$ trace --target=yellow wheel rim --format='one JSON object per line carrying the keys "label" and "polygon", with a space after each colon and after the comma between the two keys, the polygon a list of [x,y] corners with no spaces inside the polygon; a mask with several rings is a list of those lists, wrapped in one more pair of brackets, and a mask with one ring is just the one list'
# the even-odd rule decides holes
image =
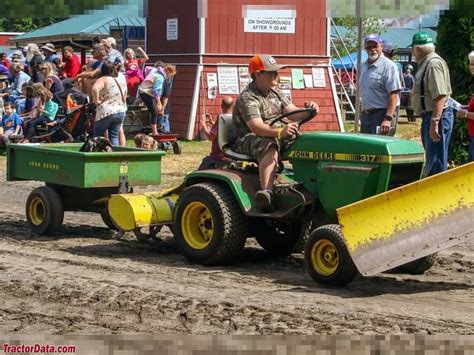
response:
{"label": "yellow wheel rim", "polygon": [[311,250],[311,261],[314,269],[321,275],[325,276],[329,276],[333,274],[337,269],[339,264],[339,255],[336,246],[329,240],[325,239],[321,239],[316,242],[313,246]]}
{"label": "yellow wheel rim", "polygon": [[35,197],[31,202],[30,206],[29,207],[29,213],[30,219],[32,223],[33,224],[37,226],[42,224],[44,222],[46,213],[44,204],[41,198],[37,197]]}
{"label": "yellow wheel rim", "polygon": [[185,207],[181,220],[182,231],[185,240],[188,245],[194,249],[202,250],[206,248],[210,243],[214,233],[214,223],[212,215],[207,207],[204,203],[196,201],[191,203]]}

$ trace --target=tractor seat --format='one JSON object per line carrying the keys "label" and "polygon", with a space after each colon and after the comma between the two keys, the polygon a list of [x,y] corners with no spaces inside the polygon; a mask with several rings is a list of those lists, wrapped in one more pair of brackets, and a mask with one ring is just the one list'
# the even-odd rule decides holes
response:
{"label": "tractor seat", "polygon": [[218,132],[217,137],[218,141],[218,145],[221,150],[225,156],[233,160],[240,161],[247,161],[256,162],[256,160],[247,155],[239,153],[234,152],[232,149],[229,141],[230,135],[234,126],[232,118],[232,114],[219,114],[218,119]]}

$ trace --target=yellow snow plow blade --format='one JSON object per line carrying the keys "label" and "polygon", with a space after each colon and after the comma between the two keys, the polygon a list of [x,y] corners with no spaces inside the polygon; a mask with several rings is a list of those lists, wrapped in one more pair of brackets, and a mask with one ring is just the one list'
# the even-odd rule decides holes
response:
{"label": "yellow snow plow blade", "polygon": [[348,250],[361,275],[369,276],[396,267],[455,245],[474,237],[474,162],[460,167],[401,187],[341,208],[337,210],[339,220]]}

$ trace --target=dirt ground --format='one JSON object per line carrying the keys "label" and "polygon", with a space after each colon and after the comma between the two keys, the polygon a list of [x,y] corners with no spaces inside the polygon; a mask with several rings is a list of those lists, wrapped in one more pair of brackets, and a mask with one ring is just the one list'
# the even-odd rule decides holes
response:
{"label": "dirt ground", "polygon": [[128,334],[132,333],[245,334],[370,334],[435,333],[474,334],[473,276],[474,272],[474,242],[468,242],[442,252],[438,263],[425,275],[382,274],[368,278],[359,278],[345,288],[327,288],[314,283],[304,269],[302,254],[293,254],[290,258],[273,259],[250,240],[240,261],[229,267],[202,267],[188,263],[176,248],[169,230],[162,234],[163,242],[138,243],[131,234],[118,241],[103,224],[98,215],[83,213],[66,213],[63,229],[55,237],[41,237],[31,233],[25,221],[24,207],[29,192],[41,183],[34,182],[5,182],[4,158],[0,158],[0,300],[0,334]]}

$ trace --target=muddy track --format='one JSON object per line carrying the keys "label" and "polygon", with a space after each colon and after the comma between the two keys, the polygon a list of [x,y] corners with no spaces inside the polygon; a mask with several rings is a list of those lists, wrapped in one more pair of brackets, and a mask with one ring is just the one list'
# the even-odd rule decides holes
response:
{"label": "muddy track", "polygon": [[314,283],[304,270],[302,255],[295,254],[288,258],[272,259],[252,241],[248,242],[241,259],[234,265],[223,267],[202,267],[190,264],[180,254],[168,230],[161,234],[163,240],[140,243],[130,234],[117,241],[114,233],[105,228],[97,215],[81,213],[66,213],[64,228],[55,237],[43,237],[32,234],[27,226],[23,210],[27,195],[37,185],[33,183],[9,183],[2,187],[1,195],[9,201],[0,208],[0,333],[47,333],[52,334],[83,333],[92,334],[132,333],[252,334],[316,334],[443,333],[474,334],[473,306],[474,242],[468,242],[441,253],[439,261],[426,275],[381,274],[374,277],[357,279],[345,288],[323,287]]}

